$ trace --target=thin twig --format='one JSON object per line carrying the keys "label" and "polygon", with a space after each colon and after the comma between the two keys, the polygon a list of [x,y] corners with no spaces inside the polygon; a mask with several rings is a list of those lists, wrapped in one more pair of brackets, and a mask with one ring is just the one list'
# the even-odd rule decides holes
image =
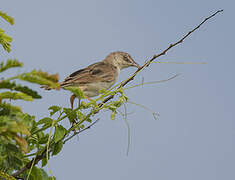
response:
{"label": "thin twig", "polygon": [[77,131],[72,135],[66,139],[64,140],[63,144],[64,144],[69,140],[73,138],[75,136],[90,128],[96,124],[100,119],[98,119],[91,124],[85,128],[79,131]]}
{"label": "thin twig", "polygon": [[143,85],[160,83],[169,81],[175,78],[181,74],[177,74],[167,79],[157,81],[145,82],[131,86],[124,88],[124,90],[125,90],[137,87]]}
{"label": "thin twig", "polygon": [[126,155],[128,156],[130,148],[131,137],[130,128],[127,118],[127,108],[125,103],[124,106],[124,114],[123,118],[125,123],[127,127],[128,139],[127,146]]}
{"label": "thin twig", "polygon": [[16,172],[11,175],[11,176],[16,177],[18,176],[27,170],[31,168],[32,164],[35,165],[41,160],[45,157],[46,152],[46,148],[40,155],[38,155],[34,158],[28,163],[27,162],[26,166]]}
{"label": "thin twig", "polygon": [[141,104],[136,103],[131,101],[128,101],[127,103],[135,105],[140,107],[150,112],[153,116],[155,120],[157,120],[157,116],[160,116],[160,114],[151,110],[151,109]]}

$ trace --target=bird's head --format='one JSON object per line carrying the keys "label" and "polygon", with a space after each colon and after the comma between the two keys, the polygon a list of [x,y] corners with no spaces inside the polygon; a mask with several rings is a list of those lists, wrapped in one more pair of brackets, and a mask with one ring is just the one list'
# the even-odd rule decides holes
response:
{"label": "bird's head", "polygon": [[120,70],[128,67],[135,67],[140,68],[140,67],[132,58],[128,53],[124,52],[116,51],[118,52],[113,52],[108,55],[105,59],[104,61],[105,61],[112,64],[120,69]]}

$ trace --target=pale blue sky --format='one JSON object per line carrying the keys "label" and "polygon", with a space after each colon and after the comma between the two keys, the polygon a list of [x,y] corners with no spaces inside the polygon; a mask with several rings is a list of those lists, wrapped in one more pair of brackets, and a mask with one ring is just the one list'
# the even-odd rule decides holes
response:
{"label": "pale blue sky", "polygon": [[[157,180],[235,180],[235,141],[235,130],[234,113],[235,103],[234,68],[235,64],[233,55],[235,38],[234,11],[235,3],[231,0],[199,0],[195,1],[187,0],[168,1],[146,0],[119,0],[79,1],[45,0],[35,1],[25,0],[17,1],[2,0],[0,9],[15,17],[15,26],[11,27],[0,23],[14,39],[13,50],[10,54],[0,53],[1,60],[8,58],[17,58],[25,63],[24,70],[28,71],[33,68],[42,69],[52,73],[59,73],[61,81],[70,73],[102,59],[109,53],[118,50],[129,52],[136,61],[141,64],[155,53],[159,52],[175,41],[210,14],[221,8],[226,11],[208,22],[182,44],[172,50],[165,56],[159,59],[163,61],[205,62],[209,64],[201,65],[153,64],[139,75],[132,84],[141,82],[143,76],[146,81],[161,80],[178,73],[182,75],[169,82],[137,88],[127,91],[130,100],[147,106],[160,114],[159,120],[154,120],[149,112],[132,105],[128,106],[128,111],[133,113],[128,118],[131,129],[131,142],[129,156],[125,155],[127,143],[127,129],[121,116],[114,121],[110,120],[108,112],[97,115],[101,120],[95,127],[82,134],[79,139],[75,138],[65,146],[60,154],[49,161],[53,174],[60,180],[70,179],[127,180]],[[36,115],[37,119],[48,114],[47,107],[56,104],[69,107],[69,93],[62,91],[46,92],[34,86],[43,96],[43,100],[38,100],[31,103],[16,103],[24,106],[25,111]],[[135,70],[129,69],[123,71],[120,79],[124,79]]]}

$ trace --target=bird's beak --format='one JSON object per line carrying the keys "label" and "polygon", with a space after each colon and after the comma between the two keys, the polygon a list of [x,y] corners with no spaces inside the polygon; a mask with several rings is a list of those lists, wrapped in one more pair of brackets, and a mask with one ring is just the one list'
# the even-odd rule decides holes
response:
{"label": "bird's beak", "polygon": [[139,68],[138,69],[142,67],[137,63],[134,61],[133,62],[132,66]]}

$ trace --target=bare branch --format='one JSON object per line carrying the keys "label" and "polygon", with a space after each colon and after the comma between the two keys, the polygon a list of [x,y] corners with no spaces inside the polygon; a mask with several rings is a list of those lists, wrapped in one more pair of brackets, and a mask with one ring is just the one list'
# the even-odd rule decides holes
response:
{"label": "bare branch", "polygon": [[100,119],[98,119],[91,124],[85,128],[79,131],[74,132],[74,134],[69,137],[68,138],[64,140],[63,144],[64,144],[69,140],[73,138],[75,136],[90,128],[96,124]]}
{"label": "bare branch", "polygon": [[[118,87],[118,88],[122,88],[123,87],[135,78],[136,75],[151,64],[153,61],[161,56],[165,55],[170,49],[176,46],[184,41],[187,37],[198,29],[207,21],[218,14],[219,13],[223,12],[223,10],[219,10],[217,11],[211,15],[205,18],[200,24],[190,31],[179,40],[178,41],[174,43],[169,45],[169,47],[168,47],[160,53],[158,54],[153,55],[153,57],[149,60],[142,66],[131,76]],[[110,95],[112,96],[107,97],[103,102],[99,104],[99,107],[101,107],[107,102],[112,99],[113,99],[114,95]]]}

